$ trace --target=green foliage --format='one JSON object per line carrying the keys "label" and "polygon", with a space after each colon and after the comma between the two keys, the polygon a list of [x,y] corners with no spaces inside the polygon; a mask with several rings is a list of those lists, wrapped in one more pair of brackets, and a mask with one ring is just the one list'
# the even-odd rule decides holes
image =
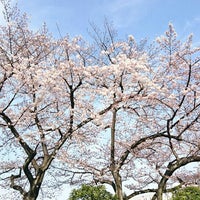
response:
{"label": "green foliage", "polygon": [[173,195],[172,200],[200,200],[200,187],[188,186],[190,187],[183,188],[178,190],[173,193]]}
{"label": "green foliage", "polygon": [[69,200],[117,200],[112,194],[107,191],[106,190],[105,186],[102,185],[100,186],[82,185],[83,186],[79,189],[74,189],[70,195]]}

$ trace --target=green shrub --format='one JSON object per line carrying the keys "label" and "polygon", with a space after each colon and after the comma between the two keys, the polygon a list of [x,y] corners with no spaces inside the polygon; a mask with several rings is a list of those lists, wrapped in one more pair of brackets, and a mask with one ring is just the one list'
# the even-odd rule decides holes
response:
{"label": "green shrub", "polygon": [[182,188],[178,190],[173,193],[172,200],[200,200],[200,187],[193,186],[189,186],[189,187]]}
{"label": "green shrub", "polygon": [[70,195],[69,200],[117,200],[112,194],[107,191],[106,190],[105,186],[102,185],[100,186],[82,185],[82,187],[78,189],[74,189]]}

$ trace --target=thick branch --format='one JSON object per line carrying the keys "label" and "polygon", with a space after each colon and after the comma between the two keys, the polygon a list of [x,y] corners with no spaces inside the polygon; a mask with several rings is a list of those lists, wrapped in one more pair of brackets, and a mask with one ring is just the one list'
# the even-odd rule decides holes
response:
{"label": "thick branch", "polygon": [[14,182],[15,180],[16,179],[21,177],[21,169],[22,171],[21,167],[18,175],[11,175],[10,179],[11,181],[11,185],[9,186],[15,190],[18,190],[23,196],[26,192],[21,186],[17,185],[16,186]]}
{"label": "thick branch", "polygon": [[162,198],[163,191],[165,190],[166,186],[166,184],[168,180],[177,169],[181,168],[181,167],[193,162],[199,162],[200,160],[200,156],[192,156],[188,157],[183,157],[178,159],[180,160],[175,160],[169,163],[165,172],[158,186],[158,189],[156,193],[153,197],[152,200],[158,199],[159,200],[163,199]]}
{"label": "thick branch", "polygon": [[[138,195],[143,194],[149,193],[153,193],[157,192],[157,189],[144,189],[146,190],[142,190],[136,191],[132,193],[125,198],[130,199]],[[180,188],[181,188],[183,184],[184,183],[180,184],[177,186],[170,188],[164,190],[164,193],[169,193],[175,191]]]}
{"label": "thick branch", "polygon": [[115,131],[116,121],[117,111],[114,107],[112,119],[111,134],[111,153],[110,157],[111,167],[114,167],[115,165]]}
{"label": "thick branch", "polygon": [[28,156],[28,157],[25,161],[24,165],[23,166],[23,170],[25,174],[28,179],[30,184],[32,185],[34,180],[33,176],[30,170],[29,169],[29,165],[32,161],[34,158],[36,154],[36,152],[33,152],[32,154]]}
{"label": "thick branch", "polygon": [[1,112],[0,115],[5,122],[7,123],[8,127],[12,133],[15,137],[15,138],[19,140],[19,142],[24,150],[27,154],[29,156],[33,154],[34,152],[24,140],[23,140],[18,132],[14,126],[11,120],[5,113]]}

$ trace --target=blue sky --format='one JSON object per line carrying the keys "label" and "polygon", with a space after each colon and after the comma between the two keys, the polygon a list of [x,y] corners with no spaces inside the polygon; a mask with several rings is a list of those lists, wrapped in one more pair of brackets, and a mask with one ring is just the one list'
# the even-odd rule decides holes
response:
{"label": "blue sky", "polygon": [[56,24],[58,25],[62,35],[68,34],[72,36],[79,35],[83,35],[84,37],[88,37],[87,29],[90,27],[89,22],[94,22],[97,26],[101,27],[104,21],[105,17],[112,21],[118,32],[119,38],[124,38],[131,33],[138,40],[143,38],[147,38],[151,40],[164,33],[167,28],[169,22],[173,23],[180,37],[183,38],[192,32],[197,40],[200,35],[200,0],[31,0],[18,0],[19,6],[23,11],[27,12],[31,20],[32,28],[37,29],[40,27],[43,22],[46,22],[50,30],[54,35],[58,35]]}

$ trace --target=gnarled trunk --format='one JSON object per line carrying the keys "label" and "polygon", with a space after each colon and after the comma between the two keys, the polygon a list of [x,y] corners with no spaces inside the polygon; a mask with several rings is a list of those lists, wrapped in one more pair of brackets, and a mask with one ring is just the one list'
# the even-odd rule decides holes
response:
{"label": "gnarled trunk", "polygon": [[38,198],[35,196],[31,196],[28,192],[23,198],[23,200],[36,200]]}
{"label": "gnarled trunk", "polygon": [[41,176],[37,176],[39,177],[35,179],[35,183],[33,183],[33,184],[30,188],[28,192],[26,192],[23,196],[23,200],[36,200],[39,194],[39,193],[41,186],[41,182],[39,183],[36,182],[39,180],[43,180],[44,174],[39,175]]}

